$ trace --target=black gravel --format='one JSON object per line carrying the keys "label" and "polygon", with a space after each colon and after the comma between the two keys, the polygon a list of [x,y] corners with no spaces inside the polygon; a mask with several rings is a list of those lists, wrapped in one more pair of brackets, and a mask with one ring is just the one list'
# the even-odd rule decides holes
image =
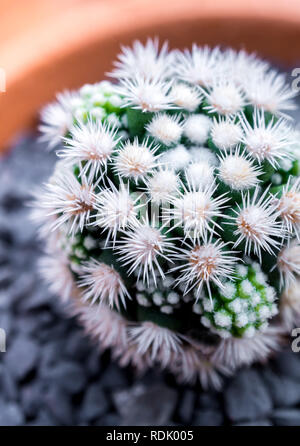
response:
{"label": "black gravel", "polygon": [[300,356],[288,350],[279,355],[265,367],[259,366],[241,370],[235,377],[226,381],[223,392],[203,392],[199,386],[178,386],[171,375],[151,370],[145,377],[135,377],[131,369],[122,369],[110,360],[109,352],[101,356],[74,320],[69,318],[59,300],[52,295],[37,274],[36,263],[43,250],[36,237],[36,230],[28,217],[29,209],[25,204],[33,187],[45,180],[51,171],[55,157],[32,136],[25,136],[15,144],[10,154],[0,161],[0,327],[7,331],[7,352],[0,354],[0,425],[109,425],[207,425],[216,426],[226,424],[259,426],[282,425],[300,425]]}

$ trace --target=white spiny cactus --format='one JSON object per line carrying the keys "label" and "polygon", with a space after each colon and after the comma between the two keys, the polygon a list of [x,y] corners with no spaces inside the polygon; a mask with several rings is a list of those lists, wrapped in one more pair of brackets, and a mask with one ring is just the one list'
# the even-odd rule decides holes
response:
{"label": "white spiny cactus", "polygon": [[48,184],[35,194],[34,220],[39,222],[39,233],[46,241],[47,255],[41,262],[41,269],[54,291],[73,304],[73,309],[92,336],[105,347],[112,347],[114,356],[124,365],[131,363],[142,371],[155,364],[167,367],[183,381],[191,381],[198,377],[204,386],[220,387],[219,373],[228,374],[241,365],[264,359],[277,348],[282,331],[300,320],[299,276],[300,272],[300,211],[299,136],[284,113],[294,108],[293,92],[285,82],[285,77],[257,58],[242,51],[201,48],[194,44],[191,52],[169,51],[166,43],[160,50],[157,40],[148,40],[145,45],[136,41],[132,49],[124,46],[112,73],[115,83],[105,81],[59,95],[56,102],[43,109],[41,131],[50,148],[56,147],[60,160]]}

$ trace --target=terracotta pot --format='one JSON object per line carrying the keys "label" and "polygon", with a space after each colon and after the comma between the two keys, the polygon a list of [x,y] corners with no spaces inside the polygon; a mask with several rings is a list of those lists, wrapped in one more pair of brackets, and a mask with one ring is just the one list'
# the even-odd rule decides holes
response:
{"label": "terracotta pot", "polygon": [[0,94],[0,148],[4,149],[15,133],[31,125],[36,117],[39,109],[43,104],[52,99],[57,91],[67,88],[74,88],[85,82],[93,82],[102,79],[105,72],[109,70],[121,43],[127,44],[134,40],[156,35],[163,40],[168,39],[172,47],[190,46],[193,41],[202,44],[206,43],[212,45],[221,44],[236,47],[243,47],[275,61],[295,66],[300,59],[300,2],[296,0],[255,0],[244,2],[237,0],[172,0],[172,2],[156,0],[34,0],[18,1],[0,0],[1,12],[0,41],[0,65],[6,72],[6,92]]}

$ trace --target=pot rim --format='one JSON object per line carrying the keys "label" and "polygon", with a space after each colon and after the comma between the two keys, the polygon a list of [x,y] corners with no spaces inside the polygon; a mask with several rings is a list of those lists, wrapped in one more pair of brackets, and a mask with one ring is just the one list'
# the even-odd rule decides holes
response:
{"label": "pot rim", "polygon": [[107,71],[111,70],[111,64],[119,50],[121,44],[129,44],[136,39],[144,40],[148,37],[158,36],[161,41],[169,40],[171,47],[190,47],[192,42],[214,46],[218,44],[255,51],[261,56],[266,57],[277,63],[296,64],[300,59],[300,3],[296,0],[254,0],[247,4],[238,0],[223,1],[173,0],[171,8],[168,2],[163,3],[159,0],[115,0],[111,2],[78,2],[68,9],[64,8],[44,21],[0,46],[2,54],[1,62],[6,74],[6,92],[0,95],[0,151],[5,149],[16,132],[28,128],[36,122],[37,112],[41,106],[51,100],[58,91],[68,88],[76,88],[84,83],[99,81]]}

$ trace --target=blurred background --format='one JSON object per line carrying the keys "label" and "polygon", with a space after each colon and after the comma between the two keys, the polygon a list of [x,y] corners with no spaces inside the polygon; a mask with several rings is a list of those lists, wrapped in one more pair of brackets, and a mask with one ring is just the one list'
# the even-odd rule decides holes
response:
{"label": "blurred background", "polygon": [[265,366],[258,365],[240,371],[233,379],[225,380],[223,392],[204,391],[198,386],[178,386],[171,375],[152,371],[143,377],[136,377],[131,369],[121,369],[110,360],[109,353],[100,355],[75,321],[67,317],[64,309],[39,278],[36,265],[43,249],[36,238],[36,229],[29,219],[28,199],[33,188],[45,181],[51,172],[55,158],[38,140],[36,125],[40,108],[54,97],[58,91],[103,79],[122,44],[130,44],[134,40],[158,36],[161,41],[168,40],[171,47],[190,47],[192,43],[227,46],[254,51],[285,71],[293,82],[292,70],[300,66],[300,2],[296,0],[255,0],[244,2],[237,0],[175,0],[171,2],[158,0],[25,0],[0,0],[0,327],[6,331],[6,353],[0,353],[0,425],[189,425],[239,425],[300,425],[300,356],[287,350],[276,357]]}

